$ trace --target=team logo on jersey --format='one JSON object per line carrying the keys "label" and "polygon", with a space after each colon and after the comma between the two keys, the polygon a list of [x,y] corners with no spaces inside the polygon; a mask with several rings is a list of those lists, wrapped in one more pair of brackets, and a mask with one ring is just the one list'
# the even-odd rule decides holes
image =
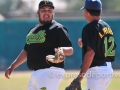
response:
{"label": "team logo on jersey", "polygon": [[42,87],[42,88],[39,89],[41,90],[47,90],[46,87]]}
{"label": "team logo on jersey", "polygon": [[45,30],[40,30],[38,33],[34,34],[31,32],[29,32],[26,38],[26,42],[27,44],[36,43],[41,43],[45,42],[45,34],[46,36]]}

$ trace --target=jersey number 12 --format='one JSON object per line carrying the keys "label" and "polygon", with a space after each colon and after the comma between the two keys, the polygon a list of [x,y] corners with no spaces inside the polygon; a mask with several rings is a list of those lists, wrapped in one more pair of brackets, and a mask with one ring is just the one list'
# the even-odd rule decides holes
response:
{"label": "jersey number 12", "polygon": [[[104,39],[105,51],[105,57],[110,56],[115,56],[115,50],[113,49],[114,47],[114,38],[112,36],[108,38],[106,36]],[[111,43],[111,45],[109,47],[108,44]]]}

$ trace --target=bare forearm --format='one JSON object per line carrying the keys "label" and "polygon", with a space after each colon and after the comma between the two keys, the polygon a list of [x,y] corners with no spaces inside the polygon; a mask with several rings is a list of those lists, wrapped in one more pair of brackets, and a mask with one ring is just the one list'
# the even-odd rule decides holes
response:
{"label": "bare forearm", "polygon": [[83,77],[89,68],[93,60],[94,54],[94,52],[90,52],[92,51],[88,52],[85,54],[83,63],[79,76],[80,74],[80,76],[81,81]]}
{"label": "bare forearm", "polygon": [[93,59],[93,55],[88,53],[86,53],[86,56],[85,54],[83,65],[81,69],[81,73],[86,73],[86,72],[89,68],[91,64]]}
{"label": "bare forearm", "polygon": [[65,55],[68,56],[72,55],[73,53],[73,48],[71,47],[60,47],[62,48]]}
{"label": "bare forearm", "polygon": [[24,50],[23,49],[19,55],[15,60],[10,66],[11,68],[15,69],[16,68],[27,60],[27,52]]}

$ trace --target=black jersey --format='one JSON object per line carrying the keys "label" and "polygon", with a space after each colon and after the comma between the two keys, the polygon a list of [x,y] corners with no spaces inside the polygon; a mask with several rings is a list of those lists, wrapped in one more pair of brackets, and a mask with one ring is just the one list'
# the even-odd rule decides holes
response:
{"label": "black jersey", "polygon": [[54,20],[52,22],[46,25],[42,26],[37,25],[33,28],[31,29],[26,38],[26,44],[24,48],[25,51],[27,51],[27,62],[28,68],[32,70],[33,69],[39,69],[48,68],[52,66],[63,68],[64,68],[64,62],[56,64],[50,63],[51,62],[47,63],[46,60],[46,56],[49,55],[53,55],[55,54],[54,49],[54,48],[63,47],[72,47],[72,46],[71,42],[69,38],[67,29],[62,25]]}
{"label": "black jersey", "polygon": [[106,61],[110,61],[110,62],[114,61],[115,57],[115,51],[116,45],[114,40],[113,33],[109,25],[103,21],[101,20],[98,21],[97,20],[93,21],[85,26],[83,29],[82,34],[82,40],[83,44],[82,53],[84,58],[87,48],[88,45],[91,49],[93,49],[95,53],[93,60],[93,61],[90,67],[97,66],[104,64]]}

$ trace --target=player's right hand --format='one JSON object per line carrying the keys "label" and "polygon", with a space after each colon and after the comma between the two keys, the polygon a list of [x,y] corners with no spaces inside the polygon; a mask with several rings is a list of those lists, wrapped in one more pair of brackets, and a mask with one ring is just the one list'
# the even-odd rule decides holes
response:
{"label": "player's right hand", "polygon": [[5,77],[9,79],[10,79],[10,76],[13,70],[10,66],[5,72]]}
{"label": "player's right hand", "polygon": [[82,39],[80,37],[78,40],[78,44],[82,49],[83,44],[82,43]]}

